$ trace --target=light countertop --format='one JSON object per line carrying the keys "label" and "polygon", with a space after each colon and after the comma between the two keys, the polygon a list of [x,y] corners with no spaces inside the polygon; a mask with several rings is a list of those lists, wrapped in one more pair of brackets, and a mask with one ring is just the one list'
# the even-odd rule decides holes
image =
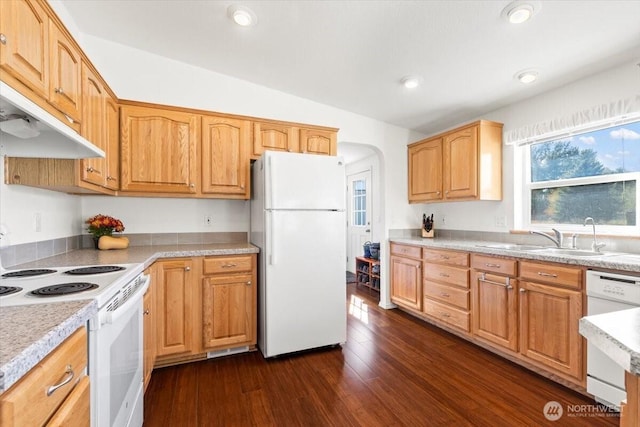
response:
{"label": "light countertop", "polygon": [[[43,359],[78,328],[86,324],[89,319],[98,312],[96,301],[73,301],[0,308],[0,393],[6,390]],[[82,249],[16,266],[11,269],[117,264],[142,263],[145,269],[158,259],[167,258],[246,254],[258,253],[260,249],[248,243],[218,243],[216,244],[189,244],[133,247],[123,250],[112,250],[106,251],[91,249]]]}
{"label": "light countertop", "polygon": [[609,313],[587,316],[581,319],[579,325],[580,334],[604,353],[626,370],[636,375],[640,375],[640,307]]}

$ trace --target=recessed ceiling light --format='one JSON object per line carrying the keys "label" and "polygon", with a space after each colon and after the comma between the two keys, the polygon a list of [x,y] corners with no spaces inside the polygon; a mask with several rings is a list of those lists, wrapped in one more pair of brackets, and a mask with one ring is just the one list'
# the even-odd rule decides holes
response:
{"label": "recessed ceiling light", "polygon": [[538,1],[526,1],[518,0],[511,3],[504,8],[501,15],[504,19],[513,24],[519,24],[528,21],[536,12],[540,7]]}
{"label": "recessed ceiling light", "polygon": [[257,17],[254,12],[250,9],[244,6],[238,5],[230,5],[227,10],[227,16],[231,19],[237,24],[241,26],[253,26],[257,24]]}
{"label": "recessed ceiling light", "polygon": [[412,76],[407,76],[403,77],[400,81],[403,85],[404,87],[408,89],[412,89],[416,88],[421,84],[422,80],[422,78],[418,76],[416,76],[410,75]]}
{"label": "recessed ceiling light", "polygon": [[526,69],[528,70],[524,70],[517,72],[514,76],[514,78],[524,84],[530,84],[537,80],[539,75],[539,71],[532,69]]}

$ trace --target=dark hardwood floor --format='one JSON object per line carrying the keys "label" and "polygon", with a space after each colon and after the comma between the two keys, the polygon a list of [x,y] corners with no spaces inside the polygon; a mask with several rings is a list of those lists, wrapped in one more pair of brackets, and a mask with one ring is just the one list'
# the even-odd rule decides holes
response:
{"label": "dark hardwood floor", "polygon": [[[354,284],[347,286],[349,296],[348,341],[343,347],[267,360],[263,359],[260,351],[154,370],[145,398],[145,426],[427,426],[612,426],[620,424],[617,414],[602,414],[590,399],[505,360],[461,339],[397,310],[381,310],[366,293],[356,292]],[[543,408],[548,401],[560,402],[564,412],[558,421],[550,421],[544,417]]]}

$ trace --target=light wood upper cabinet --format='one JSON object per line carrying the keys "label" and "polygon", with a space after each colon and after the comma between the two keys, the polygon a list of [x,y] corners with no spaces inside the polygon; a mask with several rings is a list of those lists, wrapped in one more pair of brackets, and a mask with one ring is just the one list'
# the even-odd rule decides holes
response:
{"label": "light wood upper cabinet", "polygon": [[300,151],[303,153],[327,155],[336,155],[337,151],[337,135],[335,131],[326,131],[314,129],[300,129],[300,135],[299,139]]}
{"label": "light wood upper cabinet", "polygon": [[442,197],[443,185],[443,178],[442,174],[443,160],[442,138],[436,138],[409,147],[408,154],[409,188],[409,202],[419,202],[433,200],[440,200]]}
{"label": "light wood upper cabinet", "polygon": [[198,168],[196,156],[200,132],[200,116],[196,114],[156,108],[126,105],[121,105],[121,190],[126,191],[180,193],[195,194],[198,190]]}
{"label": "light wood upper cabinet", "polygon": [[203,116],[202,123],[201,175],[202,185],[201,192],[209,194],[223,194],[231,197],[235,195],[239,198],[248,199],[250,194],[250,166],[249,155],[251,132],[251,121],[211,116]]}
{"label": "light wood upper cabinet", "polygon": [[[409,193],[408,198],[410,203],[441,201],[486,200],[502,200],[502,124],[482,120],[413,144],[408,146],[409,168]],[[443,156],[441,166],[436,163],[439,155]],[[437,152],[439,141],[441,141],[441,152]],[[442,192],[438,193],[441,184]]]}
{"label": "light wood upper cabinet", "polygon": [[0,69],[9,76],[16,79],[26,86],[36,94],[44,98],[48,98],[49,88],[49,18],[43,7],[36,0],[0,1]]}
{"label": "light wood upper cabinet", "polygon": [[120,187],[120,148],[119,107],[116,99],[106,92],[105,105],[105,114],[104,119],[106,151],[106,170],[107,170],[105,186],[112,190],[118,190]]}
{"label": "light wood upper cabinet", "polygon": [[194,314],[193,297],[197,284],[197,276],[194,270],[194,262],[190,259],[159,260],[154,266],[156,270],[155,278],[156,306],[157,337],[156,342],[157,356],[166,356],[193,352],[194,347],[194,327],[195,319]]}
{"label": "light wood upper cabinet", "polygon": [[[82,61],[82,93],[83,97],[82,108],[83,114],[82,119],[81,134],[109,156],[106,138],[106,132],[105,109],[106,90],[101,81],[89,67]],[[106,158],[89,158],[81,161],[82,163],[81,171],[83,180],[101,186],[105,186],[106,182],[107,166],[107,162]]]}
{"label": "light wood upper cabinet", "polygon": [[50,83],[49,102],[74,122],[68,121],[73,128],[73,123],[80,123],[81,119],[81,100],[82,96],[81,73],[81,53],[75,46],[75,45],[57,25],[50,23],[50,67],[51,73],[49,83]]}
{"label": "light wood upper cabinet", "polygon": [[290,125],[284,124],[265,122],[254,122],[253,137],[253,143],[252,158],[258,158],[265,150],[278,151],[299,152],[299,137],[297,128]]}

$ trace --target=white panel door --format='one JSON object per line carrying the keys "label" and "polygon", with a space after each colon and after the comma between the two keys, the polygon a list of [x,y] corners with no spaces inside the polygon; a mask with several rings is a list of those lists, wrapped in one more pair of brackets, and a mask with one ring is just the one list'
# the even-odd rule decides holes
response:
{"label": "white panel door", "polygon": [[265,209],[309,209],[332,210],[344,210],[345,196],[345,167],[342,158],[338,157],[282,152],[273,152],[267,151],[264,155],[266,188],[265,189]]}
{"label": "white panel door", "polygon": [[371,170],[347,176],[347,223],[348,257],[347,270],[355,273],[355,256],[364,256],[364,251],[363,247],[364,243],[371,240],[372,233],[371,224]]}
{"label": "white panel door", "polygon": [[262,280],[264,304],[265,337],[261,350],[266,357],[346,342],[346,286],[344,277],[345,241],[345,212],[301,211],[269,211],[266,216],[267,237],[266,241],[265,276]]}

